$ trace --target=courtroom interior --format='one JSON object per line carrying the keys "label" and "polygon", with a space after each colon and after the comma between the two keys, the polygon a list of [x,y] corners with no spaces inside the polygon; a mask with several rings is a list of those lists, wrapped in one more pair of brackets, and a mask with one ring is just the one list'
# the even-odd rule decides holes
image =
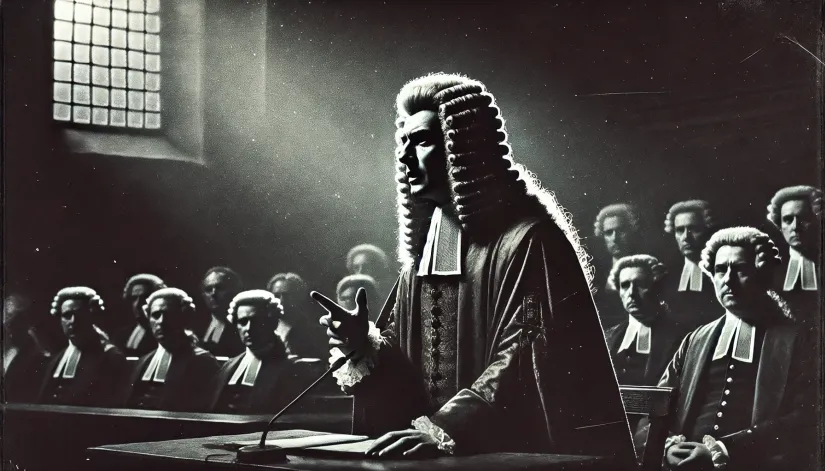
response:
{"label": "courtroom interior", "polygon": [[2,4],[3,339],[2,470],[205,469],[467,469],[814,470],[822,467],[822,176],[825,93],[825,7],[820,1],[698,0],[663,2],[632,0],[552,1],[5,0]]}

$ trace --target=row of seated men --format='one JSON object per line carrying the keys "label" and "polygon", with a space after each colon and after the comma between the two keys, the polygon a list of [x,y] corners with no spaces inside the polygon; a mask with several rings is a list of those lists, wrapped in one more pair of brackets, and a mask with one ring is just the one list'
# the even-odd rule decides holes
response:
{"label": "row of seated men", "polygon": [[[698,326],[683,322],[674,313],[673,305],[679,298],[668,295],[667,268],[655,256],[639,254],[620,257],[614,262],[607,281],[626,315],[624,320],[606,330],[605,337],[619,384],[673,387],[678,400],[665,450],[667,469],[686,468],[689,462],[712,462],[717,469],[808,469],[809,450],[816,449],[819,352],[819,301],[818,296],[819,270],[800,257],[783,262],[780,250],[768,234],[752,227],[734,227],[717,230],[698,248],[695,263],[713,295],[708,321]],[[821,192],[797,191],[784,200],[776,199],[768,217],[781,228],[787,242],[794,251],[805,251],[811,237],[818,237],[821,214]],[[644,440],[647,423],[636,425],[638,447]],[[786,219],[788,208],[803,208],[802,214]]]}
{"label": "row of seated men", "polygon": [[48,359],[33,349],[20,350],[5,371],[5,390],[8,402],[22,402],[107,407],[121,407],[160,410],[232,413],[271,413],[278,410],[324,371],[324,362],[288,354],[286,346],[276,332],[283,313],[281,302],[270,292],[263,290],[244,291],[234,296],[226,312],[227,324],[242,347],[242,352],[221,364],[214,355],[200,346],[200,341],[188,328],[195,310],[192,298],[181,289],[166,287],[152,291],[141,309],[157,346],[135,361],[127,361],[126,356],[94,322],[105,310],[102,298],[89,287],[68,287],[59,291],[52,302],[51,314],[59,319],[69,345]]}
{"label": "row of seated men", "polygon": [[[819,219],[822,191],[810,186],[801,185],[783,188],[776,192],[768,205],[766,225],[776,235],[783,261],[781,269],[777,271],[773,286],[794,308],[799,318],[816,324],[821,290],[819,258]],[[719,318],[719,310],[712,283],[705,279],[699,266],[701,251],[708,239],[720,227],[711,204],[703,200],[685,200],[672,205],[665,217],[662,231],[674,240],[679,256],[655,256],[668,267],[671,274],[663,283],[662,295],[670,306],[672,320],[688,331]],[[597,293],[595,297],[603,326],[607,329],[623,322],[627,317],[616,289],[612,283],[612,269],[622,257],[640,253],[651,254],[650,250],[642,248],[651,242],[648,233],[642,238],[639,213],[633,204],[620,203],[607,206],[600,211],[594,224],[595,234],[611,257],[608,264],[597,264]]]}

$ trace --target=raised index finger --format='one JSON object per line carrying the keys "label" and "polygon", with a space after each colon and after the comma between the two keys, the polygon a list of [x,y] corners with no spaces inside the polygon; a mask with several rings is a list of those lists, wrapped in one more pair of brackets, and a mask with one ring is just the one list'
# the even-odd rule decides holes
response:
{"label": "raised index finger", "polygon": [[312,291],[310,294],[311,297],[334,317],[339,317],[343,314],[349,312],[329,298],[317,291]]}

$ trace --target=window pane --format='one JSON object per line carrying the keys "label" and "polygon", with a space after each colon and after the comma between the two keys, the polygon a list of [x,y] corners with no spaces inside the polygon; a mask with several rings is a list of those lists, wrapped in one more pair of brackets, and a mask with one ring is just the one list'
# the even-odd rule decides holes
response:
{"label": "window pane", "polygon": [[54,58],[60,60],[65,60],[70,61],[72,57],[72,50],[71,43],[63,42],[59,41],[55,41],[54,46]]}
{"label": "window pane", "polygon": [[133,89],[142,90],[144,87],[144,73],[137,71],[128,71],[128,88]]}
{"label": "window pane", "polygon": [[128,91],[128,108],[132,110],[144,110],[144,92],[136,91]]}
{"label": "window pane", "polygon": [[109,102],[109,90],[106,88],[97,87],[93,87],[92,92],[92,104],[98,106],[108,106]]}
{"label": "window pane", "polygon": [[71,63],[67,62],[55,62],[54,67],[54,79],[62,81],[71,81],[71,74],[72,76],[71,67]]}
{"label": "window pane", "polygon": [[68,105],[60,103],[55,103],[53,106],[53,113],[54,119],[59,120],[66,121],[70,120],[71,111],[71,107]]}
{"label": "window pane", "polygon": [[111,125],[116,126],[126,126],[126,115],[125,111],[121,110],[110,110],[110,121]]}
{"label": "window pane", "polygon": [[108,110],[105,108],[92,108],[92,124],[104,125],[108,124]]}
{"label": "window pane", "polygon": [[159,11],[159,0],[147,0],[146,3],[146,11],[149,13],[154,13]]}
{"label": "window pane", "polygon": [[160,129],[160,114],[156,113],[146,113],[145,116],[146,123],[145,121],[146,128],[151,129]]}
{"label": "window pane", "polygon": [[126,30],[114,29],[111,32],[111,41],[113,47],[122,48],[126,48],[127,41],[126,39],[127,37]]}
{"label": "window pane", "polygon": [[90,80],[90,66],[83,64],[75,64],[73,78],[74,76],[74,82],[88,84]]}
{"label": "window pane", "polygon": [[111,65],[114,67],[126,67],[126,51],[121,49],[111,49]]}
{"label": "window pane", "polygon": [[109,64],[109,49],[104,47],[93,46],[92,49],[92,63],[97,65],[108,66]]}
{"label": "window pane", "polygon": [[76,4],[74,14],[74,21],[80,23],[91,23],[92,11],[91,6],[87,5],[80,4]]}
{"label": "window pane", "polygon": [[118,88],[126,88],[126,74],[124,69],[111,69],[112,86]]}
{"label": "window pane", "polygon": [[146,54],[146,69],[153,72],[157,72],[160,71],[160,56],[156,55]]}
{"label": "window pane", "polygon": [[111,18],[111,22],[113,27],[122,28],[127,28],[127,13],[124,11],[116,10],[112,10]]}
{"label": "window pane", "polygon": [[55,2],[54,13],[56,19],[69,21],[73,21],[73,13],[74,7],[72,2],[59,0]]}
{"label": "window pane", "polygon": [[74,24],[74,42],[81,43],[89,43],[91,36],[91,28],[89,25],[81,24]]}
{"label": "window pane", "polygon": [[95,26],[94,25],[92,35],[92,43],[98,45],[102,45],[109,46],[109,27]]}
{"label": "window pane", "polygon": [[129,49],[142,51],[144,48],[144,33],[138,32],[131,32],[131,30],[128,34],[128,45]]}
{"label": "window pane", "polygon": [[146,52],[160,53],[160,45],[159,36],[155,34],[146,34]]}
{"label": "window pane", "polygon": [[67,83],[54,82],[54,100],[57,101],[67,102],[71,102],[71,85]]}
{"label": "window pane", "polygon": [[111,4],[111,0],[93,0],[93,4],[99,7],[104,7],[108,8]]}
{"label": "window pane", "polygon": [[158,15],[146,15],[146,31],[156,33],[160,31],[160,19]]}
{"label": "window pane", "polygon": [[96,66],[92,68],[92,83],[96,85],[109,86],[109,69],[104,67],[98,67]]}
{"label": "window pane", "polygon": [[158,91],[160,87],[160,75],[152,73],[147,73],[145,79],[146,85],[146,89],[153,91]]}
{"label": "window pane", "polygon": [[93,13],[93,24],[101,26],[110,26],[111,21],[110,14],[110,10],[105,8],[95,7]]}
{"label": "window pane", "polygon": [[73,85],[73,103],[88,104],[90,103],[90,87],[85,85]]}
{"label": "window pane", "polygon": [[76,44],[74,46],[74,55],[73,57],[75,62],[88,63],[90,62],[90,47],[86,45]]}
{"label": "window pane", "polygon": [[145,4],[144,0],[129,0],[129,9],[132,11],[144,11],[145,9]]}
{"label": "window pane", "polygon": [[71,41],[73,28],[72,23],[61,21],[54,21],[54,38],[62,40]]}
{"label": "window pane", "polygon": [[112,89],[110,96],[111,102],[111,106],[117,108],[126,108],[126,91],[118,89]]}
{"label": "window pane", "polygon": [[130,51],[128,53],[128,64],[129,68],[136,69],[144,69],[144,55],[142,52]]}
{"label": "window pane", "polygon": [[128,114],[128,127],[136,127],[138,128],[143,127],[143,112],[137,112],[129,111]]}
{"label": "window pane", "polygon": [[83,106],[73,106],[73,121],[79,123],[90,123],[90,108]]}
{"label": "window pane", "polygon": [[160,97],[158,93],[153,93],[149,92],[151,93],[146,93],[145,100],[145,104],[146,110],[153,111],[160,111]]}
{"label": "window pane", "polygon": [[144,30],[144,20],[145,14],[141,13],[133,13],[129,12],[129,30],[142,31]]}

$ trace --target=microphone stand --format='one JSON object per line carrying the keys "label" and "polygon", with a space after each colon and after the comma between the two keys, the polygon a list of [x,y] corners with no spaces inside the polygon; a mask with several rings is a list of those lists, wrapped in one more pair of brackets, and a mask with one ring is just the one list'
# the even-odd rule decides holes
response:
{"label": "microphone stand", "polygon": [[276,445],[266,445],[266,439],[269,431],[276,420],[280,417],[306,394],[324,379],[332,373],[342,367],[357,352],[351,351],[350,353],[334,362],[325,372],[281,410],[273,416],[262,433],[260,441],[258,445],[250,445],[242,447],[237,451],[237,461],[243,463],[251,463],[260,464],[286,461],[286,451],[282,448]]}

